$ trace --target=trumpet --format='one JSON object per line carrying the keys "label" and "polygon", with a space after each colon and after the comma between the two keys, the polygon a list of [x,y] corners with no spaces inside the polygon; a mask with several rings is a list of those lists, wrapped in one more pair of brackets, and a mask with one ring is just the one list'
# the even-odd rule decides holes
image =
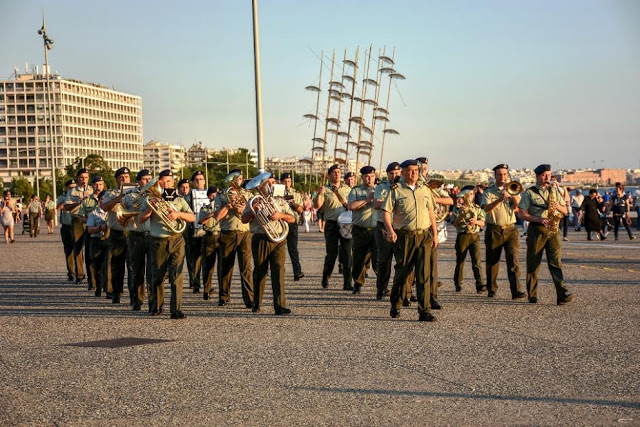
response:
{"label": "trumpet", "polygon": [[505,189],[509,194],[513,196],[518,195],[521,193],[523,188],[521,183],[517,181],[513,180],[515,181],[511,181],[506,184]]}
{"label": "trumpet", "polygon": [[248,202],[243,194],[242,188],[237,184],[237,179],[242,173],[235,171],[237,172],[232,172],[225,177],[223,181],[229,184],[229,186],[225,192],[225,197],[226,195],[228,201],[232,202],[233,207],[239,210]]}
{"label": "trumpet", "polygon": [[173,233],[180,234],[186,229],[186,222],[181,219],[170,220],[168,217],[171,211],[177,211],[177,209],[169,202],[163,199],[163,190],[156,178],[153,178],[141,191],[145,196],[148,203],[152,210],[159,218],[162,223]]}

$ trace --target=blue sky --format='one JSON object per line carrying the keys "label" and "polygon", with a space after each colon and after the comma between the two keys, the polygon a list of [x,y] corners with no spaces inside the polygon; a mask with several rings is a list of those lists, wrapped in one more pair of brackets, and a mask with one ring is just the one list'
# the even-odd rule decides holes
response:
{"label": "blue sky", "polygon": [[[310,155],[313,127],[301,117],[315,109],[315,98],[303,88],[317,81],[320,50],[327,55],[335,48],[340,59],[345,47],[351,57],[356,47],[396,48],[396,69],[407,77],[391,94],[391,126],[400,132],[385,148],[384,163],[427,154],[433,168],[484,168],[503,161],[517,167],[533,167],[542,162],[561,167],[640,167],[640,2],[634,0],[606,1],[579,0],[547,1],[351,1],[261,0],[259,4],[262,70],[265,149],[267,156]],[[188,146],[198,140],[211,147],[256,145],[254,101],[251,0],[161,2],[153,1],[121,1],[97,2],[66,0],[53,1],[25,1],[4,3],[0,23],[0,77],[9,78],[15,65],[43,63],[42,45],[38,35],[42,10],[46,12],[48,31],[56,43],[50,54],[52,69],[67,77],[96,82],[143,97],[144,140],[157,139]]]}

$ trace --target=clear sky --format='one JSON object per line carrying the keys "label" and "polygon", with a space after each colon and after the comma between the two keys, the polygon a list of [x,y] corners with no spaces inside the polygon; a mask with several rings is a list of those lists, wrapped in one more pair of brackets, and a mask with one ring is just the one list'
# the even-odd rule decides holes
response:
{"label": "clear sky", "polygon": [[[396,69],[408,78],[398,83],[390,101],[392,127],[400,132],[385,148],[385,163],[426,154],[433,168],[485,168],[504,161],[515,167],[533,167],[542,162],[558,167],[640,167],[640,1],[634,0],[484,0],[451,1],[405,0],[259,0],[265,148],[266,156],[310,155],[313,127],[301,117],[315,110],[315,97],[303,87],[318,81],[320,50],[353,53],[357,46],[396,47]],[[100,83],[143,97],[144,140],[156,139],[188,146],[197,141],[214,148],[225,146],[256,147],[251,0],[163,1],[139,0],[81,1],[3,0],[0,18],[0,77],[9,78],[16,64],[23,71],[25,62],[43,64],[42,40],[37,34],[45,9],[48,33],[56,42],[49,56],[53,70],[64,76]]]}

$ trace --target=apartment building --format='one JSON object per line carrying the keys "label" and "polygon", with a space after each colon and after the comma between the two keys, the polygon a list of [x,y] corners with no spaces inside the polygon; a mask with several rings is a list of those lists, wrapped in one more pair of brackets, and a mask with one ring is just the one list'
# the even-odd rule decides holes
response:
{"label": "apartment building", "polygon": [[174,175],[181,175],[181,169],[186,166],[186,151],[184,147],[180,145],[172,145],[157,141],[150,141],[143,147],[144,159],[144,168],[148,169],[155,175],[161,171],[167,169],[171,169]]}

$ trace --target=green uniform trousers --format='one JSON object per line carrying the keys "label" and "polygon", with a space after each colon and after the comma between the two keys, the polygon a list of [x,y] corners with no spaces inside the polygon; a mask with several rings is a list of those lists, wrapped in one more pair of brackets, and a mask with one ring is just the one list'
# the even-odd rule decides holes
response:
{"label": "green uniform trousers", "polygon": [[83,257],[84,233],[84,226],[81,220],[73,218],[72,223],[69,229],[70,237],[73,247],[74,269],[74,277],[78,280],[82,280],[85,276],[84,272]]}
{"label": "green uniform trousers", "polygon": [[89,237],[90,241],[88,243],[90,253],[91,267],[93,271],[95,283],[95,295],[100,296],[103,289],[106,291],[106,271],[108,256],[108,243],[99,237]]}
{"label": "green uniform trousers", "polygon": [[266,235],[260,234],[253,234],[251,240],[251,248],[253,255],[254,266],[253,275],[254,290],[253,301],[253,308],[258,309],[261,307],[268,270],[270,269],[271,273],[271,280],[273,296],[273,303],[275,311],[278,312],[283,309],[287,308],[284,281],[285,274],[286,240],[276,243],[272,242]]}
{"label": "green uniform trousers", "polygon": [[[151,237],[148,232],[138,232],[130,231],[128,238],[128,250],[129,264],[131,267],[131,276],[132,276],[130,292],[130,296],[132,304],[137,304],[141,306],[144,302],[145,294],[145,274],[146,272],[147,282],[150,288],[151,282],[151,258],[150,253]],[[150,310],[152,304],[150,291]]]}
{"label": "green uniform trousers", "polygon": [[203,255],[202,248],[202,237],[193,237],[194,230],[194,226],[187,226],[186,230],[184,234],[187,265],[189,276],[189,287],[195,290],[199,290],[201,286],[201,280],[200,275],[201,275]]}
{"label": "green uniform trousers", "polygon": [[247,308],[253,308],[253,283],[251,262],[251,233],[247,231],[243,232],[235,231],[222,231],[219,240],[220,244],[218,256],[220,265],[219,282],[219,301],[224,302],[229,301],[231,284],[235,262],[235,258],[237,255],[241,279],[241,285],[243,301]]}
{"label": "green uniform trousers", "polygon": [[63,245],[64,252],[67,271],[67,275],[70,280],[76,280],[75,273],[73,250],[73,245],[71,225],[62,224],[60,230],[61,238]]}
{"label": "green uniform trousers", "polygon": [[182,234],[176,234],[172,236],[164,238],[158,237],[151,237],[150,249],[152,276],[152,283],[150,289],[150,305],[151,312],[160,312],[163,310],[164,298],[164,278],[167,270],[171,289],[170,310],[172,314],[181,310],[182,298],[182,273],[184,265],[185,251],[185,244]]}
{"label": "green uniform trousers", "polygon": [[543,253],[546,252],[547,262],[550,273],[556,289],[557,297],[562,298],[569,292],[564,285],[561,258],[561,246],[559,234],[552,237],[548,236],[548,229],[540,224],[530,224],[527,230],[527,253],[526,264],[527,270],[526,285],[529,298],[537,298],[538,276]]}
{"label": "green uniform trousers", "polygon": [[390,278],[394,244],[387,241],[383,232],[385,230],[384,226],[381,222],[377,222],[375,233],[375,238],[378,255],[378,260],[376,274],[377,275],[376,284],[378,295],[384,296],[388,288]]}
{"label": "green uniform trousers", "polygon": [[456,287],[460,287],[463,280],[464,262],[468,253],[470,254],[473,274],[475,279],[476,289],[482,288],[483,284],[480,267],[481,261],[481,254],[480,239],[478,233],[458,233],[455,244],[456,258],[456,264],[454,274],[454,283]]}
{"label": "green uniform trousers", "polygon": [[488,224],[485,232],[486,260],[487,290],[494,293],[498,290],[497,280],[502,250],[504,247],[507,266],[507,271],[512,297],[521,291],[518,252],[520,243],[518,229],[514,226],[503,229],[499,226]]}
{"label": "green uniform trousers", "polygon": [[375,236],[375,228],[365,228],[353,225],[352,234],[353,241],[352,245],[353,255],[353,265],[352,276],[354,280],[354,286],[359,287],[364,286],[367,269],[367,265],[372,265],[377,275],[377,264],[378,254]]}
{"label": "green uniform trousers", "polygon": [[394,247],[394,255],[396,262],[394,279],[390,297],[392,309],[400,309],[403,301],[403,295],[411,272],[415,270],[415,275],[418,305],[418,312],[421,314],[431,312],[430,299],[431,287],[429,282],[430,278],[430,258],[432,239],[430,232],[425,231],[420,234],[413,234],[413,232],[407,232],[400,230],[396,230],[397,236],[397,240]]}
{"label": "green uniform trousers", "polygon": [[[109,238],[109,247],[110,281],[114,296],[121,297],[124,287],[124,282],[125,268],[130,267],[127,255],[128,250],[127,240],[123,231],[110,229]],[[129,271],[129,282],[131,282],[131,274]],[[131,298],[131,286],[128,286],[130,293]]]}
{"label": "green uniform trousers", "polygon": [[438,281],[439,283],[438,274],[438,248],[432,248],[430,252],[429,260],[430,266],[430,286],[431,296],[430,294],[431,301],[437,300],[438,294]]}
{"label": "green uniform trousers", "polygon": [[[220,244],[220,232],[206,232],[206,234],[202,239],[202,245],[201,252],[203,256],[202,270],[204,290],[204,293],[210,293],[212,288],[213,276]],[[217,268],[217,274],[220,275],[220,263],[218,259]]]}
{"label": "green uniform trousers", "polygon": [[91,239],[90,234],[85,229],[83,233],[84,256],[85,266],[87,274],[87,281],[89,289],[95,289],[96,281],[95,275],[96,275],[95,271],[92,265],[92,260],[90,250]]}
{"label": "green uniform trousers", "polygon": [[343,264],[343,284],[344,288],[350,288],[352,280],[352,239],[346,239],[341,236],[339,231],[340,227],[336,221],[332,220],[326,220],[324,233],[326,253],[323,269],[322,283],[327,285],[334,269],[336,259],[340,254],[340,260]]}

